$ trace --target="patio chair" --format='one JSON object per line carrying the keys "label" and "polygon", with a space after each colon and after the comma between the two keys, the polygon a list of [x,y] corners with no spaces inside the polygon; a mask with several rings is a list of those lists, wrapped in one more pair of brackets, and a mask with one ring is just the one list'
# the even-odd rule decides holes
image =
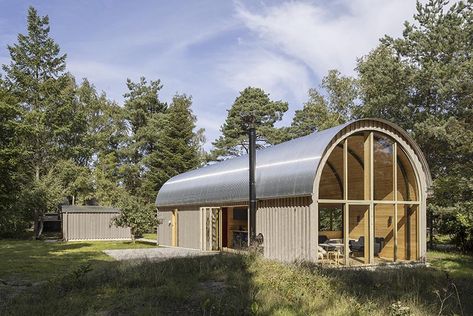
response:
{"label": "patio chair", "polygon": [[328,260],[328,255],[327,251],[320,246],[318,246],[318,260],[321,260],[322,265],[324,261],[324,259],[326,259],[327,258]]}
{"label": "patio chair", "polygon": [[378,256],[380,252],[381,252],[384,247],[384,238],[382,237],[375,237],[374,250],[374,255],[377,256]]}
{"label": "patio chair", "polygon": [[328,240],[328,237],[325,235],[319,235],[318,238],[318,242],[319,244],[324,243]]}
{"label": "patio chair", "polygon": [[364,252],[364,242],[365,244],[364,236],[360,236],[358,240],[354,241],[350,241],[350,247],[353,252]]}

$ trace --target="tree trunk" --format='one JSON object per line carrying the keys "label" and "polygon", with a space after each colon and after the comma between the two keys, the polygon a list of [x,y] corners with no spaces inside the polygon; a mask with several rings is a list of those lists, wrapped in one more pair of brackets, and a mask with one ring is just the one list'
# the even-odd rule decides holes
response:
{"label": "tree trunk", "polygon": [[[34,214],[34,234],[33,239],[39,239],[40,236],[42,232],[42,218],[40,209],[36,208],[35,207]],[[36,181],[39,181],[40,177],[40,170],[39,166],[36,166],[35,169],[35,177]]]}
{"label": "tree trunk", "polygon": [[34,234],[33,239],[38,239],[39,237],[39,211],[40,210],[36,209],[34,211],[34,225],[33,223]]}

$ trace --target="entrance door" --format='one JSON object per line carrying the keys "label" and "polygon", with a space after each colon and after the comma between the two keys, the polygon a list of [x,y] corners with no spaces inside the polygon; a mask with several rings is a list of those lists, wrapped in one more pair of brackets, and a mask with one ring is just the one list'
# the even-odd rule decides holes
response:
{"label": "entrance door", "polygon": [[214,251],[221,250],[222,246],[222,240],[221,209],[213,207],[205,207],[200,209],[201,213],[201,249],[205,251]]}
{"label": "entrance door", "polygon": [[178,245],[178,211],[179,210],[175,209],[172,211],[171,224],[171,246],[177,247]]}

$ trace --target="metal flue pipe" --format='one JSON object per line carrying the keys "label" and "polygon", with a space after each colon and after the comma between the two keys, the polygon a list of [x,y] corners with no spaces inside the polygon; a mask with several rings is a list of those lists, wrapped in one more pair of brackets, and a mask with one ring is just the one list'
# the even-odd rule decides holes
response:
{"label": "metal flue pipe", "polygon": [[255,241],[256,235],[256,210],[257,208],[256,191],[256,136],[255,126],[250,126],[248,130],[249,142],[249,216],[249,231],[250,235],[249,242],[250,244]]}

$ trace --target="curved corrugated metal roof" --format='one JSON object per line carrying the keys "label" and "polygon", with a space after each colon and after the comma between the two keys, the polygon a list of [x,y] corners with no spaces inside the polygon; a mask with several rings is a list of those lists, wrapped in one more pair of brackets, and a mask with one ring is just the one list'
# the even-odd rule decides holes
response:
{"label": "curved corrugated metal roof", "polygon": [[[318,132],[270,147],[258,150],[256,156],[256,181],[257,199],[311,195],[313,191],[313,186],[316,173],[321,157],[332,140],[343,128],[356,122],[351,122]],[[157,195],[156,202],[157,206],[173,206],[195,204],[203,205],[213,203],[246,201],[248,197],[248,155],[238,157],[210,165],[175,176],[165,183]],[[391,126],[400,132],[413,143],[413,141],[406,132],[399,127],[384,120],[373,119]]]}

